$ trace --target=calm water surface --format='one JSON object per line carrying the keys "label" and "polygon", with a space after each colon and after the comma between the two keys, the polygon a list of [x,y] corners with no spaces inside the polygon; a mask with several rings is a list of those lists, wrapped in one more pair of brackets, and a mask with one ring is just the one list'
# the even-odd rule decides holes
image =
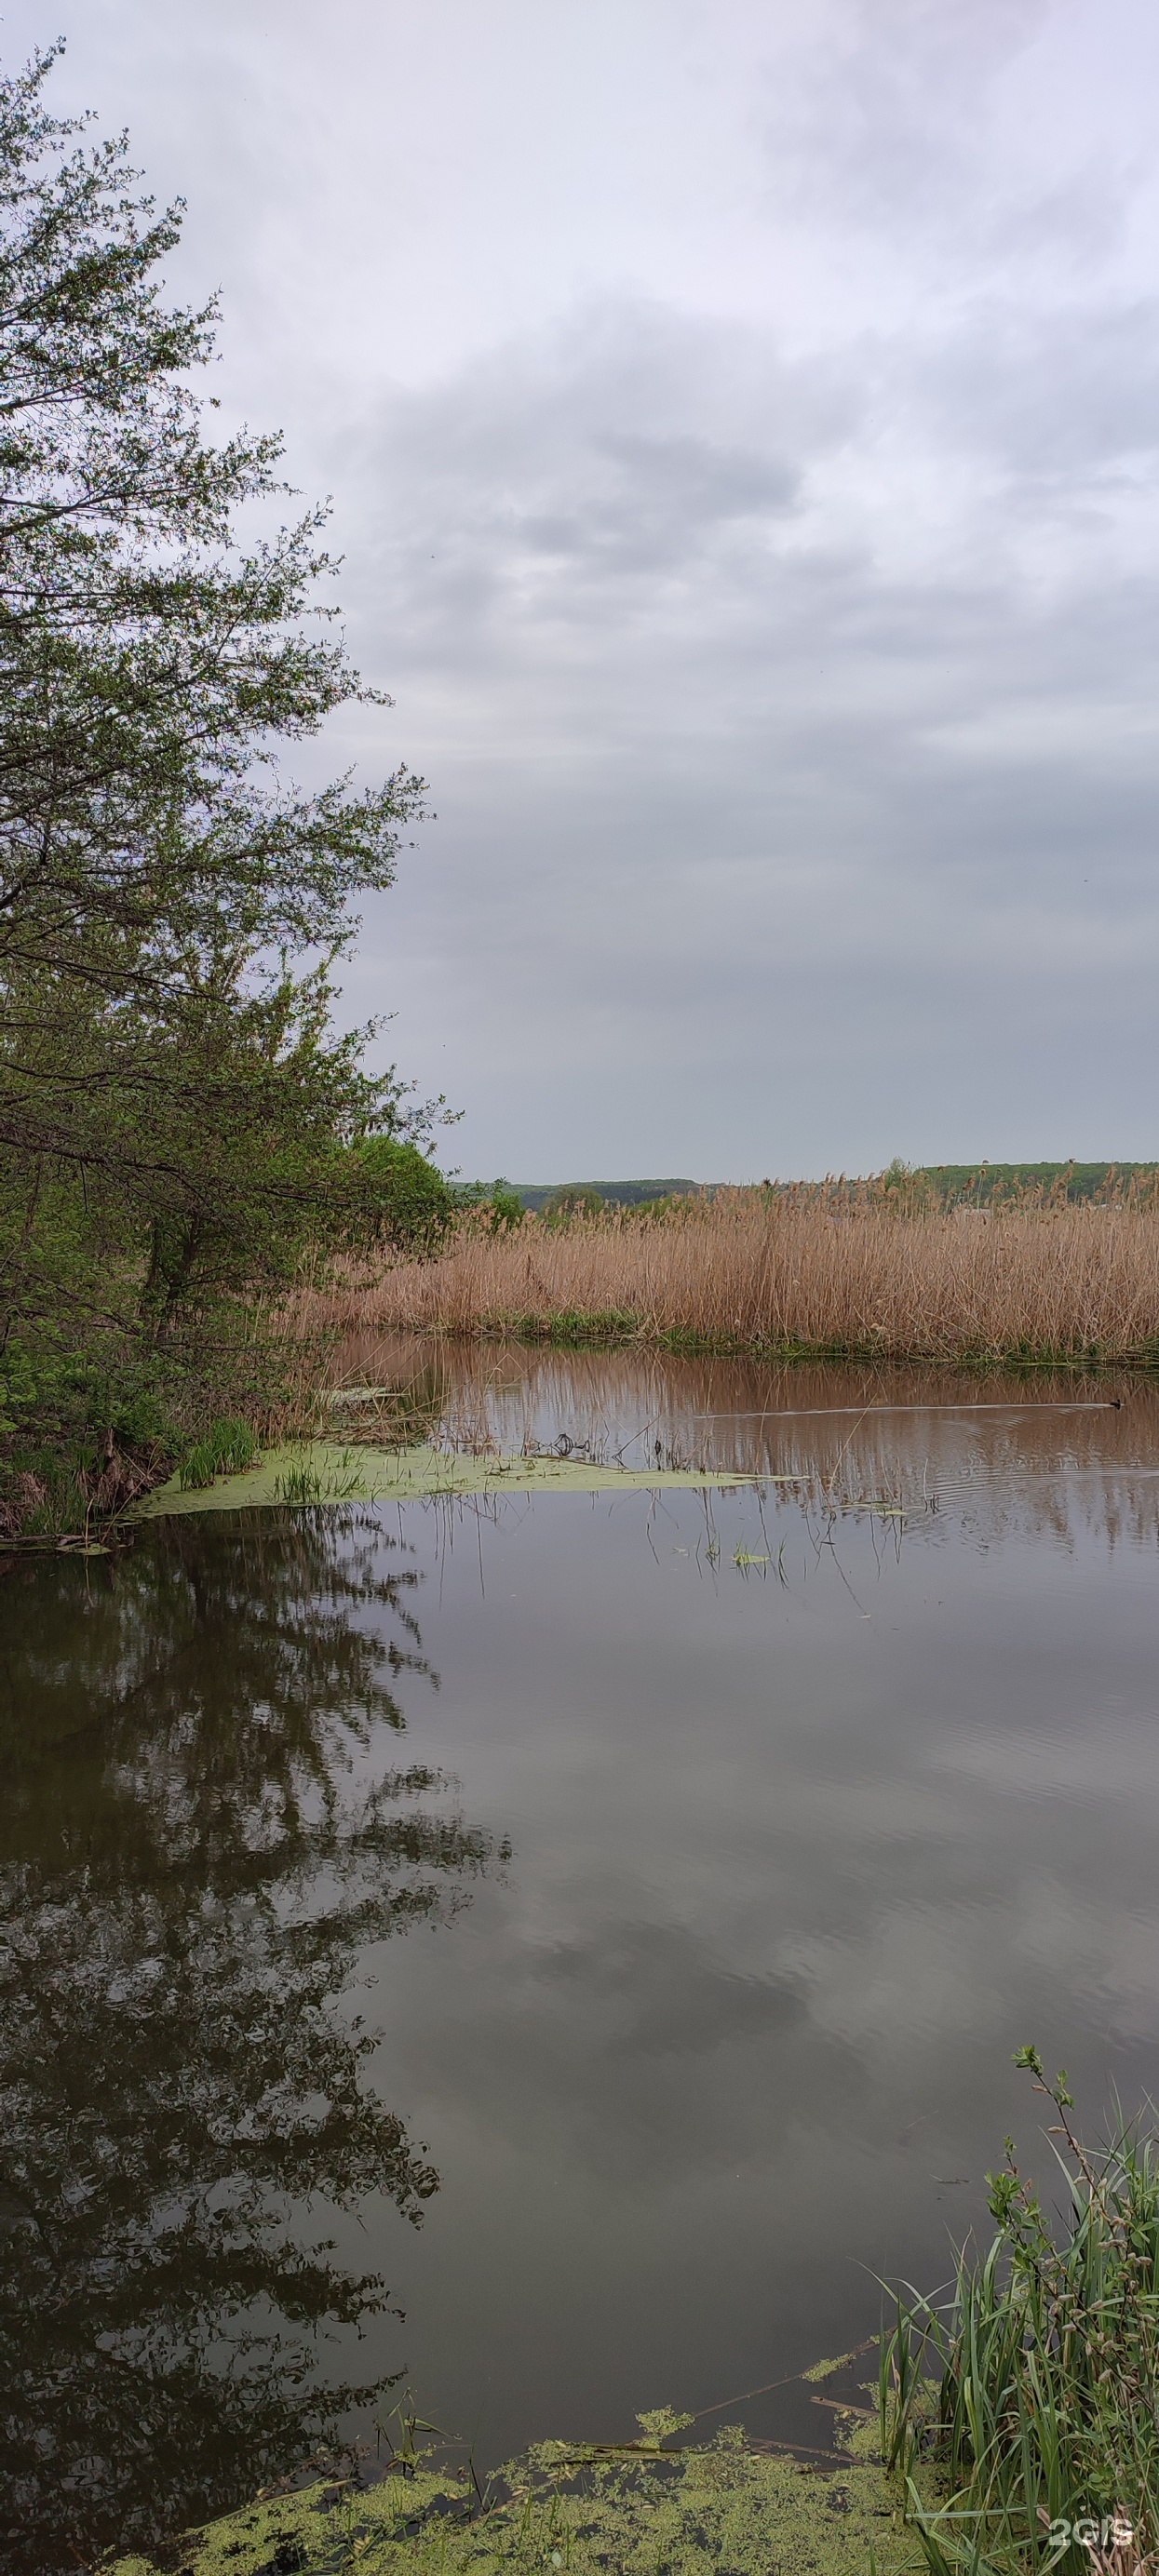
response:
{"label": "calm water surface", "polygon": [[590,1440],[606,1454],[741,1468],[744,1490],[507,1497],[498,1505],[230,1515],[152,1523],[115,1559],[9,1563],[0,1593],[4,1901],[0,2279],[6,2426],[0,2481],[4,2564],[40,2572],[177,2527],[305,2458],[333,2410],[365,2429],[380,2376],[491,2463],[543,2433],[618,2438],[661,2402],[824,2441],[799,2401],[741,2396],[873,2331],[880,2273],[938,2284],[953,2241],[984,2217],[984,2176],[1008,2128],[1037,2153],[1038,2106],[1009,2062],[1027,2038],[1067,2067],[1093,2129],[1115,2085],[1129,2106],[1159,2082],[1159,1392],[1127,1385],[1023,1384],[492,1352],[440,1363],[382,1346],[348,1354],[352,1382],[410,1387],[422,1419],[500,1446]]}

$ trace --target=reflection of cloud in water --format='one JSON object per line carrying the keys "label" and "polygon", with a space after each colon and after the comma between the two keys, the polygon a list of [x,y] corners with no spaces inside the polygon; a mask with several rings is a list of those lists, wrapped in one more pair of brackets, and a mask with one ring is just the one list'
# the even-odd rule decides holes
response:
{"label": "reflection of cloud in water", "polygon": [[[524,1517],[502,1516],[483,1553],[491,1644],[489,1686],[470,1667],[471,1580],[462,1550],[439,1656],[461,1654],[471,1733],[499,1747],[520,1859],[512,1919],[488,1917],[487,1975],[452,2005],[454,2084],[433,2080],[448,2113],[463,2086],[480,2129],[586,2165],[633,2188],[688,2189],[728,2157],[756,2156],[808,2197],[811,2147],[830,2120],[874,2153],[892,2154],[907,2100],[967,2131],[984,2118],[990,2161],[1012,2112],[1004,2090],[1010,2049],[1027,2034],[1058,2032],[1062,2054],[1087,2055],[1159,2034],[1154,1992],[1147,2006],[1132,1908],[1153,1885],[1155,1684],[1148,1559],[1124,1560],[1106,1585],[1110,1532],[1076,1528],[1065,1560],[1041,1516],[1030,1531],[1012,1515],[1009,1550],[963,1546],[949,1515],[931,1520],[935,1544],[886,1551],[880,1577],[868,1515],[839,1522],[840,1570],[805,1546],[795,1498],[767,1496],[770,1555],[790,1527],[789,1584],[743,1581],[731,1563],[735,1546],[761,1546],[753,1495],[717,1498],[718,1566],[695,1563],[698,1504],[672,1495],[650,1519],[643,1496],[598,1509],[541,1500]],[[528,1882],[536,1850],[551,1854],[550,1878]],[[1123,1439],[1119,1414],[1081,1416]]]}
{"label": "reflection of cloud in water", "polygon": [[607,1925],[593,1940],[560,1945],[533,1958],[530,1973],[570,2007],[569,2035],[574,2045],[582,2023],[591,2048],[634,2057],[705,2056],[735,2038],[760,2038],[798,2019],[804,2007],[800,1990],[789,1978],[748,1975],[712,1961],[685,1926],[629,1922]]}
{"label": "reflection of cloud in water", "polygon": [[626,1920],[595,1926],[588,1937],[545,1947],[500,1941],[485,1996],[445,1999],[440,2051],[448,2102],[469,2103],[473,2134],[502,2133],[523,2153],[531,2149],[549,2172],[581,2147],[585,2168],[660,2193],[733,2157],[743,2144],[768,2143],[798,2116],[803,2098],[797,2085],[808,2076],[810,2118],[857,2083],[856,2065],[839,2045],[821,2050],[832,2058],[828,2079],[810,2026],[807,1984],[789,1967],[761,1972],[727,1964],[691,1926]]}

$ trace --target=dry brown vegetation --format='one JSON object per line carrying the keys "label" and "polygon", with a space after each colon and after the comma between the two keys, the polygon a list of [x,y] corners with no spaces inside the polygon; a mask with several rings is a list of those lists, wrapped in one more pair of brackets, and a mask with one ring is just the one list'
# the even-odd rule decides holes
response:
{"label": "dry brown vegetation", "polygon": [[296,1296],[289,1319],[298,1331],[441,1333],[469,1337],[509,1335],[573,1342],[598,1339],[673,1347],[944,1361],[1028,1358],[1159,1360],[1159,1207],[1138,1200],[1079,1205],[1023,1205],[990,1213],[930,1211],[898,1199],[833,1189],[781,1193],[738,1190],[649,1213],[615,1210],[556,1229],[532,1217],[512,1233],[491,1233],[483,1210],[466,1220],[441,1258],[363,1268]]}

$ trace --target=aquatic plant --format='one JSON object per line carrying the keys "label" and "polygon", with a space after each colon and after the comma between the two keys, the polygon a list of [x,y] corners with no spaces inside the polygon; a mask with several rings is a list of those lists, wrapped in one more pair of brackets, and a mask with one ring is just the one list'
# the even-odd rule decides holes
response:
{"label": "aquatic plant", "polygon": [[271,2576],[271,2570],[298,2570],[300,2576],[332,2576],[357,2568],[360,2576],[505,2576],[675,2576],[863,2576],[875,2564],[879,2576],[902,2576],[913,2549],[864,2426],[840,2434],[852,2447],[833,2454],[834,2477],[816,2474],[747,2440],[740,2424],[729,2424],[710,2445],[674,2447],[688,2419],[663,2408],[641,2418],[642,2439],[604,2446],[544,2441],[484,2483],[420,2449],[397,2451],[388,2477],[368,2486],[341,2476],[260,2500],[152,2555],[119,2560],[107,2576],[155,2576],[179,2563],[188,2576]]}
{"label": "aquatic plant", "polygon": [[234,1474],[242,1472],[253,1463],[258,1453],[258,1444],[250,1425],[238,1419],[223,1418],[214,1422],[207,1434],[190,1448],[180,1468],[180,1480],[183,1487],[196,1489],[210,1486],[218,1474]]}
{"label": "aquatic plant", "polygon": [[[1058,2114],[1049,2132],[1063,2188],[1064,2208],[1051,2219],[1007,2138],[1003,2168],[987,2178],[996,2234],[986,2253],[965,2247],[947,2300],[899,2296],[896,2327],[881,2353],[880,2399],[885,2463],[906,2478],[913,2521],[933,2576],[1008,2576],[1034,2568],[1125,2572],[1154,2563],[1159,2540],[1159,2167],[1154,2136],[1118,2121],[1108,2142],[1095,2153],[1082,2146],[1072,2124],[1073,2099],[1063,2072],[1050,2084],[1036,2049],[1027,2047],[1016,2058]],[[923,2502],[915,2480],[921,2463],[935,2467],[947,2490],[936,2503]]]}
{"label": "aquatic plant", "polygon": [[307,1449],[275,1479],[274,1490],[275,1499],[292,1504],[311,1504],[353,1499],[361,1491],[361,1475],[358,1461],[349,1450],[343,1450],[336,1462],[318,1466]]}

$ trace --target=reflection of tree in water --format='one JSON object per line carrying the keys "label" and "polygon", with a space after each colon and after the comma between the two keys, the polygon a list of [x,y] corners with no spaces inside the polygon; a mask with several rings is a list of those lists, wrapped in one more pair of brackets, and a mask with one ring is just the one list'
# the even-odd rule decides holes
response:
{"label": "reflection of tree in water", "polygon": [[91,1583],[76,1564],[23,1569],[5,1582],[0,1734],[8,1791],[0,1824],[0,2367],[4,2379],[0,2524],[5,2566],[44,2571],[198,2518],[303,2456],[357,2389],[319,2386],[316,2333],[323,2324],[351,2335],[389,2296],[379,2278],[344,2269],[312,2204],[342,2208],[380,2191],[416,2222],[438,2177],[361,2079],[374,2034],[333,2003],[361,1946],[417,1919],[447,1920],[493,1851],[489,1838],[430,1803],[446,1783],[426,1769],[385,1767],[382,1732],[404,1724],[395,1693],[403,1673],[428,1674],[407,1595],[413,1571],[379,1572],[390,1539],[376,1527],[268,1515],[169,1523]]}

